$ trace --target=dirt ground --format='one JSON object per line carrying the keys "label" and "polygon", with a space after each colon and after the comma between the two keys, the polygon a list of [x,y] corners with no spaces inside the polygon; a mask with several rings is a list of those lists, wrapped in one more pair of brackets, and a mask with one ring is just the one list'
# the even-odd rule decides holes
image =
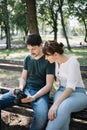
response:
{"label": "dirt ground", "polygon": [[2,112],[1,114],[2,120],[1,122],[2,128],[1,130],[29,130],[30,123],[32,119],[31,117],[27,117],[16,114],[3,111]]}
{"label": "dirt ground", "polygon": [[[7,111],[2,111],[1,114],[2,122],[1,120],[2,128],[1,130],[29,130],[30,123],[32,119],[31,117],[27,117],[12,113],[6,112]],[[0,86],[13,88],[17,88],[18,86],[21,74],[21,72],[8,71],[10,72],[6,71],[0,70]]]}

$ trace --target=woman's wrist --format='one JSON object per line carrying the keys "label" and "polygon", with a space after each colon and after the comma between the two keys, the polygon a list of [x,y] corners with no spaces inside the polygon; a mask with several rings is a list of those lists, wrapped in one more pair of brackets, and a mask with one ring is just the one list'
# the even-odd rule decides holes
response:
{"label": "woman's wrist", "polygon": [[36,99],[36,96],[33,96],[33,101],[37,100]]}

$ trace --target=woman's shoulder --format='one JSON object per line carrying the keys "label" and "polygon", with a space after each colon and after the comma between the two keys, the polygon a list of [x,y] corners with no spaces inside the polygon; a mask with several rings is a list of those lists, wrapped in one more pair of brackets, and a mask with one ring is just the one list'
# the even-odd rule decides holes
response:
{"label": "woman's shoulder", "polygon": [[75,65],[79,65],[79,62],[77,58],[75,57],[77,56],[71,56],[68,61],[69,61],[69,64]]}
{"label": "woman's shoulder", "polygon": [[78,61],[76,56],[70,56],[69,59],[70,61],[74,61],[77,62]]}

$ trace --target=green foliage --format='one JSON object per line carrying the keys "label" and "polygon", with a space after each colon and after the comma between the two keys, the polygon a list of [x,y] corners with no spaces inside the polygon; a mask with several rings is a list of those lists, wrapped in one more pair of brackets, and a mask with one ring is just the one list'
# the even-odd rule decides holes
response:
{"label": "green foliage", "polygon": [[[47,31],[49,33],[53,33],[60,28],[61,19],[60,12],[60,5],[59,0],[36,0],[37,17],[39,25],[39,27],[40,31],[44,32],[44,35]],[[26,0],[8,0],[8,5],[9,17],[9,21],[11,30],[15,30],[15,28],[24,32],[26,36],[27,35],[29,28],[27,17],[27,13]],[[67,26],[68,20],[70,17],[75,18],[82,24],[80,25],[85,25],[86,23],[86,29],[87,27],[87,0],[62,0],[60,1],[64,2],[62,6],[63,13],[65,26]],[[4,8],[2,3],[3,1],[4,0],[0,0],[0,24],[4,30],[4,19],[2,11],[3,7]],[[77,29],[73,30],[74,34],[77,34]],[[67,29],[70,31],[70,30],[69,26]],[[83,29],[82,31],[84,31]],[[85,34],[84,32],[83,34]],[[79,31],[78,32],[79,34]]]}
{"label": "green foliage", "polygon": [[22,30],[26,33],[24,34],[27,35],[29,29],[28,26],[27,13],[26,5],[24,1],[22,4],[22,2],[17,0],[14,5],[14,9],[12,14],[11,17],[11,23],[15,25],[16,25],[17,28]]}
{"label": "green foliage", "polygon": [[74,0],[70,0],[69,3],[69,9],[70,15],[74,15],[76,18],[77,16],[77,18],[79,22],[83,22],[83,20],[87,20],[87,16],[86,18],[87,14],[87,1],[85,0],[76,0],[78,1]]}

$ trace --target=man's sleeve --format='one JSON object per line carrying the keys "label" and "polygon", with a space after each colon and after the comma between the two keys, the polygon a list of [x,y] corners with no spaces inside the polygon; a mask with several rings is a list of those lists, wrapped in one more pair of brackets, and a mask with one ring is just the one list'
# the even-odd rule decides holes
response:
{"label": "man's sleeve", "polygon": [[23,64],[23,69],[28,70],[28,62],[27,64],[28,60],[28,56],[26,57],[25,58]]}
{"label": "man's sleeve", "polygon": [[51,74],[55,75],[55,63],[48,63],[46,71],[46,74]]}

